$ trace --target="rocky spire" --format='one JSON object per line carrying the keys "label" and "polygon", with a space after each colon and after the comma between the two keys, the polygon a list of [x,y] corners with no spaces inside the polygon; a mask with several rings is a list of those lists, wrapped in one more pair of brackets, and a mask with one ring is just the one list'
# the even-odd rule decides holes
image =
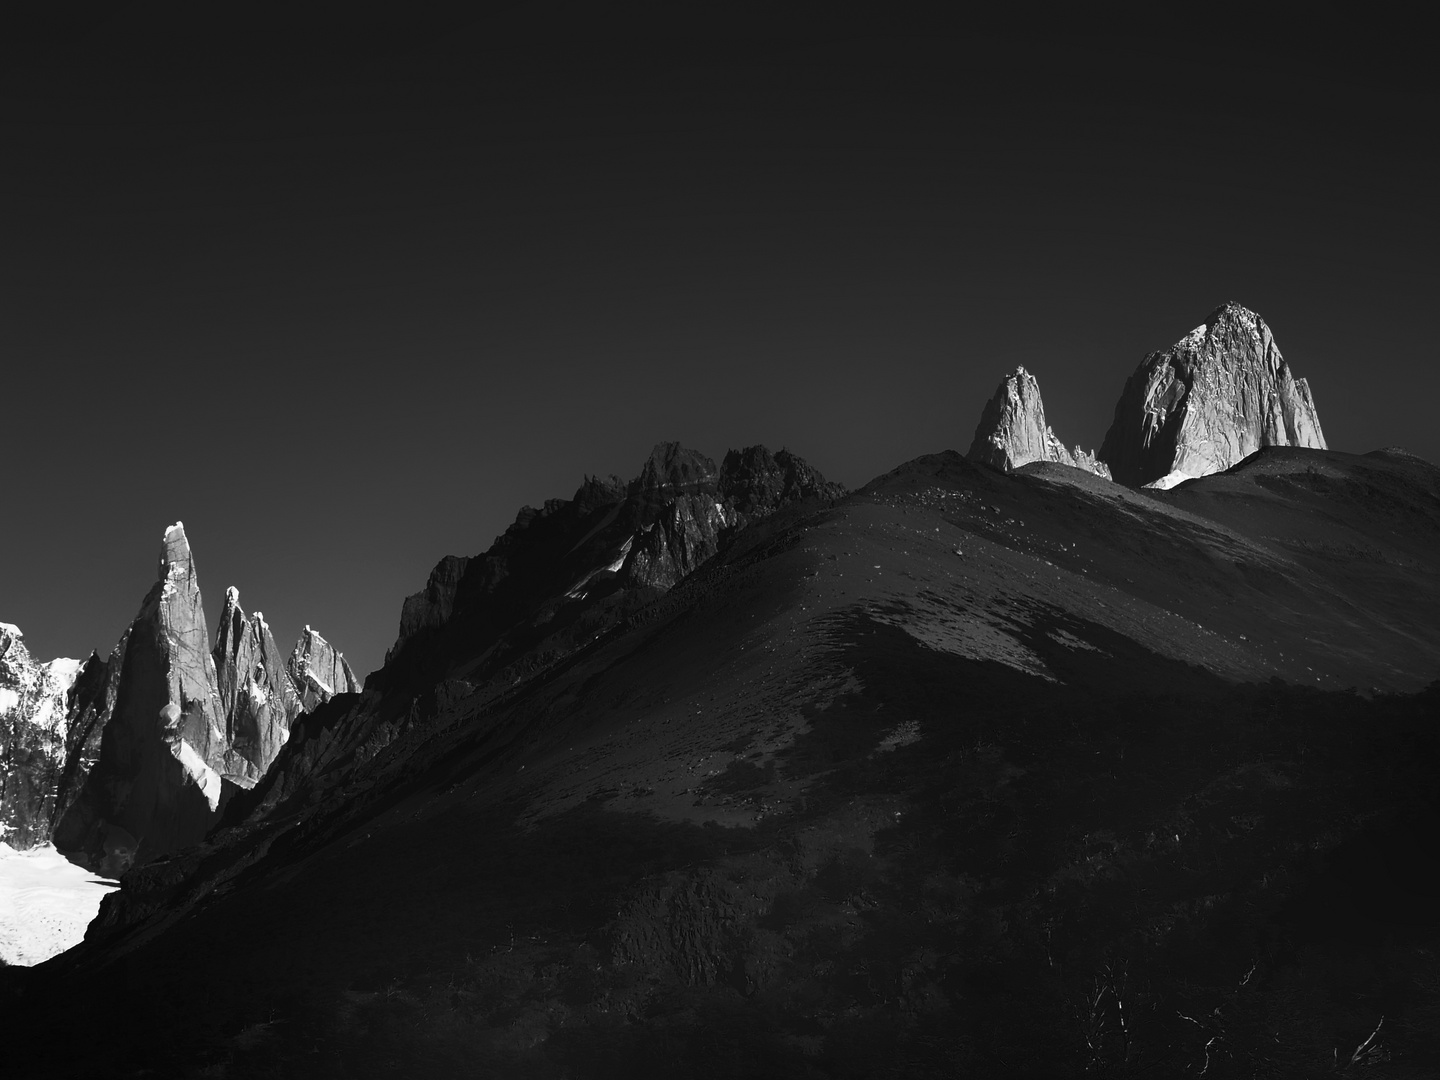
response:
{"label": "rocky spire", "polygon": [[1048,461],[1081,468],[1109,479],[1110,470],[1092,454],[1077,447],[1072,451],[1066,448],[1047,423],[1037,379],[1022,366],[1003,379],[995,395],[986,405],[967,456],[972,460],[1008,471],[1035,461]]}
{"label": "rocky spire", "polygon": [[229,587],[213,651],[220,701],[227,720],[228,757],[225,763],[227,772],[262,775],[286,741],[291,721],[302,711],[300,696],[261,611],[248,618],[240,607],[238,588]]}
{"label": "rocky spire", "polygon": [[224,713],[217,694],[217,683],[208,630],[194,559],[181,521],[165,531],[160,562],[160,591],[154,621],[167,655],[168,700],[179,708],[177,735],[204,760],[219,765],[228,746]]}
{"label": "rocky spire", "polygon": [[301,637],[297,642],[287,664],[287,670],[304,709],[311,710],[336,694],[359,692],[360,685],[342,654],[336,650],[322,636],[307,625]]}
{"label": "rocky spire", "polygon": [[[288,737],[290,723],[306,702],[317,703],[327,697],[312,678],[301,685],[283,660],[261,613],[247,617],[239,605],[239,590],[230,588],[212,650],[193,556],[181,522],[164,531],[157,581],[108,664],[87,672],[84,694],[75,694],[70,706],[81,728],[65,769],[74,798],[55,819],[55,845],[115,874],[123,871],[132,859],[144,861],[199,841],[215,821],[225,801],[236,790],[255,786]],[[354,680],[340,655],[308,628],[296,653],[306,658],[301,668],[322,671],[333,687],[344,675],[343,689],[354,689]],[[84,768],[87,753],[94,765]]]}
{"label": "rocky spire", "polygon": [[[99,757],[73,803],[55,823],[55,846],[101,863],[120,836],[127,858],[153,857],[200,840],[227,794],[226,778],[221,775],[227,743],[196,570],[182,523],[175,523],[163,534],[158,583],[150,590],[111,662],[119,667],[114,704],[102,734]],[[109,873],[121,872],[126,866],[104,866]]]}
{"label": "rocky spire", "polygon": [[1119,481],[1132,485],[1170,486],[1185,479],[1223,471],[1266,445],[1297,446],[1324,449],[1326,444],[1307,381],[1294,378],[1263,319],[1233,300],[1214,310],[1205,322],[1168,349],[1150,353],[1128,380],[1099,454]]}

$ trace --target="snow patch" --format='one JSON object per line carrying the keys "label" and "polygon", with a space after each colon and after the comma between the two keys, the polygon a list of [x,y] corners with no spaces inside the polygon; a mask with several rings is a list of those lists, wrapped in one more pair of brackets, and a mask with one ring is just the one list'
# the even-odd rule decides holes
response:
{"label": "snow patch", "polygon": [[[596,575],[606,572],[618,572],[621,568],[632,547],[634,539],[633,535],[625,541],[620,550],[617,558],[610,563],[592,570],[587,573],[565,594],[567,598],[575,599],[583,596],[586,586]],[[717,502],[717,509],[721,509]]]}
{"label": "snow patch", "polygon": [[0,687],[0,712],[4,712],[15,709],[18,705],[19,701],[19,693],[12,689],[5,687]]}
{"label": "snow patch", "polygon": [[1181,470],[1175,470],[1150,483],[1143,485],[1145,489],[1167,490],[1195,477]]}
{"label": "snow patch", "polygon": [[56,686],[66,691],[73,685],[84,663],[81,659],[58,658],[42,665],[42,669]]}
{"label": "snow patch", "polygon": [[172,753],[185,769],[190,778],[199,786],[211,810],[217,810],[223,784],[220,775],[213,770],[193,747],[182,738],[171,746]]}
{"label": "snow patch", "polygon": [[23,633],[16,625],[2,622],[0,622],[0,632],[16,638],[23,637]]}
{"label": "snow patch", "polygon": [[268,703],[268,692],[265,686],[252,678],[248,681],[247,688],[247,692],[254,706],[258,708]]}

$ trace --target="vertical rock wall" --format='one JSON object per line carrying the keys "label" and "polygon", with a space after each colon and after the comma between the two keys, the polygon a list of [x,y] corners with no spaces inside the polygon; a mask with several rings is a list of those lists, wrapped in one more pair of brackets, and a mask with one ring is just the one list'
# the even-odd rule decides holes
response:
{"label": "vertical rock wall", "polygon": [[1209,318],[1170,348],[1149,354],[1126,384],[1099,454],[1118,481],[1135,486],[1150,484],[1162,486],[1228,469],[1265,445],[1327,448],[1314,402],[1306,380],[1294,378],[1263,318],[1233,301],[1212,312]]}

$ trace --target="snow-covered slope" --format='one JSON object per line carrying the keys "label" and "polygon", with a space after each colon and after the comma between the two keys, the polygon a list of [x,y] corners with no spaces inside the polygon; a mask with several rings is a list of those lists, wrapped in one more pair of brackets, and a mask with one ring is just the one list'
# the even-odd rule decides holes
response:
{"label": "snow-covered slope", "polygon": [[97,880],[91,872],[70,863],[48,843],[22,852],[0,840],[0,963],[27,967],[38,964],[80,943],[104,896],[116,887],[112,882]]}

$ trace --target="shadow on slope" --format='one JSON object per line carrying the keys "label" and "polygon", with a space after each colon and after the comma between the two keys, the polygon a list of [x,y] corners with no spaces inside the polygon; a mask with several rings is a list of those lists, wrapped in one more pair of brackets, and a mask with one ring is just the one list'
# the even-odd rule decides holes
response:
{"label": "shadow on slope", "polygon": [[[856,675],[853,690],[807,716],[808,730],[764,768],[734,764],[710,783],[739,791],[768,774],[806,782],[803,804],[743,830],[658,821],[603,798],[521,828],[522,802],[488,797],[483,776],[412,776],[403,790],[356,796],[320,844],[247,879],[122,960],[53,987],[36,980],[7,1002],[19,1031],[55,1049],[52,1065],[136,1075],[533,1076],[1035,1076],[1296,1075],[1331,1070],[1387,1018],[1364,1060],[1395,1076],[1430,1076],[1440,1065],[1440,901],[1433,849],[1439,691],[1368,699],[1283,685],[1233,686],[1068,614],[1037,612],[1026,643],[1070,681],[1057,683],[928,648],[879,618],[853,608],[830,619],[832,646]],[[1102,646],[1078,660],[1064,634]],[[61,1039],[83,1015],[87,1042]]]}

